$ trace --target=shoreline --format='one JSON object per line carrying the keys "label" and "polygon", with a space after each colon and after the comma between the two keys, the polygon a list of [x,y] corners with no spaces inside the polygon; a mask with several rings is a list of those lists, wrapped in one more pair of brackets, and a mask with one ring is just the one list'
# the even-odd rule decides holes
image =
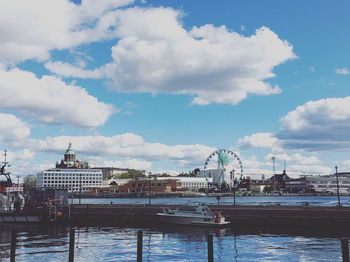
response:
{"label": "shoreline", "polygon": [[[322,193],[313,193],[305,194],[295,193],[273,194],[255,194],[251,193],[247,194],[219,193],[206,193],[184,192],[180,193],[151,193],[151,195],[146,193],[128,194],[103,194],[99,195],[93,194],[82,194],[80,197],[79,194],[74,194],[73,199],[78,199],[78,198],[85,199],[99,199],[122,198],[177,198],[198,197],[257,197],[315,197],[323,197],[327,196],[332,197],[338,196],[334,194]],[[338,194],[343,197],[346,196],[350,196],[349,194]],[[69,199],[72,199],[70,195]]]}

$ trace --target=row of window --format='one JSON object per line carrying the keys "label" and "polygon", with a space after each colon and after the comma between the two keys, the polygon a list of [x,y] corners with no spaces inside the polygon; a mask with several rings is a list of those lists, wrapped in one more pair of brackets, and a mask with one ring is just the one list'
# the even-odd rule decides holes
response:
{"label": "row of window", "polygon": [[102,174],[79,174],[73,173],[75,174],[45,174],[42,176],[47,177],[73,177],[88,176],[94,176],[99,177],[97,176],[102,176]]}
{"label": "row of window", "polygon": [[100,177],[77,177],[63,178],[59,177],[51,178],[44,177],[44,179],[42,180],[46,181],[50,180],[55,181],[57,180],[62,181],[60,180],[64,181],[79,180],[102,180],[102,178]]}
{"label": "row of window", "polygon": [[205,186],[209,183],[205,182],[183,182],[182,184],[185,186],[192,186],[190,185],[195,186]]}
{"label": "row of window", "polygon": [[[69,184],[74,185],[74,184],[78,185],[81,183],[78,181],[68,183],[64,183],[60,181],[52,181],[46,182],[46,181],[42,184],[46,185],[44,184]],[[97,181],[93,180],[95,181],[82,181],[81,184],[101,184],[101,181]]]}

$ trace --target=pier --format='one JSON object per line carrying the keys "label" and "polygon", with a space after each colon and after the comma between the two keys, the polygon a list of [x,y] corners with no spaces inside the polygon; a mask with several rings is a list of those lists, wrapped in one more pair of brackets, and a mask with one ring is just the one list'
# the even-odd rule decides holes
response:
{"label": "pier", "polygon": [[[245,206],[241,205],[237,206],[229,205],[209,205],[208,207],[213,211],[221,211],[227,220],[231,222],[232,227],[248,227],[263,228],[270,227],[274,228],[283,227],[293,227],[323,230],[332,230],[336,229],[343,230],[347,230],[350,219],[350,208],[346,207],[322,207],[300,206],[281,206],[277,205],[267,206]],[[156,213],[161,212],[163,208],[173,209],[179,206],[171,205],[115,205],[113,204],[107,205],[83,204],[81,205],[71,205],[69,217],[72,224],[79,225],[91,224],[94,225],[105,224],[134,223],[140,225],[150,225],[160,223]]]}

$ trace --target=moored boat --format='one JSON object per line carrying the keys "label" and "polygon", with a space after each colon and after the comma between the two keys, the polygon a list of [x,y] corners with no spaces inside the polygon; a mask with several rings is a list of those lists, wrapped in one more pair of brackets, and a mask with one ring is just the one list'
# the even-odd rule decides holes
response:
{"label": "moored boat", "polygon": [[163,209],[163,213],[157,213],[161,221],[161,222],[170,224],[183,225],[190,225],[213,226],[224,226],[229,224],[230,222],[225,220],[225,217],[219,212],[213,212],[204,204],[187,204],[183,205],[176,209]]}

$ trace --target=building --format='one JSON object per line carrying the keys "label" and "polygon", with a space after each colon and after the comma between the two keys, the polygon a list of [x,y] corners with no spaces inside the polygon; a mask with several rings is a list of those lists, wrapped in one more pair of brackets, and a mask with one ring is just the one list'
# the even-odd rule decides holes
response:
{"label": "building", "polygon": [[274,191],[277,190],[279,191],[284,189],[286,185],[286,181],[288,181],[292,179],[287,175],[286,170],[283,170],[283,173],[279,174],[275,174],[269,178],[269,180],[271,187]]}
{"label": "building", "polygon": [[307,180],[306,177],[299,177],[301,178],[291,179],[285,182],[285,191],[288,192],[292,193],[305,192],[311,192],[313,191],[313,187],[309,185]]}
{"label": "building", "polygon": [[174,179],[180,182],[180,190],[185,191],[189,190],[190,191],[197,191],[200,189],[209,189],[209,187],[211,188],[213,184],[213,178],[211,177],[205,178],[207,177],[157,177],[157,180],[163,180]]}
{"label": "building", "polygon": [[199,173],[199,177],[206,178],[210,178],[214,181],[211,182],[213,183],[219,188],[221,188],[222,184],[225,183],[231,188],[232,188],[234,184],[234,180],[238,178],[236,177],[235,176],[235,170],[227,171],[229,170],[215,169],[210,169],[206,170],[201,170]]}
{"label": "building", "polygon": [[37,175],[36,187],[45,188],[67,188],[71,192],[88,192],[90,187],[102,186],[102,171],[98,169],[94,169],[88,168],[88,163],[82,161],[76,160],[76,156],[72,148],[72,144],[70,142],[69,145],[60,164],[56,163],[56,168],[49,169],[42,172]]}
{"label": "building", "polygon": [[64,155],[64,157],[59,164],[59,162],[56,162],[56,168],[81,168],[88,169],[89,167],[89,166],[88,162],[84,161],[79,161],[81,160],[76,159],[76,155],[72,148],[72,143],[69,143],[69,145]]}
{"label": "building", "polygon": [[166,193],[175,192],[179,190],[180,188],[180,183],[179,181],[174,179],[169,178],[167,179],[162,180],[152,179],[141,179],[129,181],[129,182],[120,186],[119,187],[119,192],[124,193],[146,193],[150,192],[155,193]]}
{"label": "building", "polygon": [[[332,174],[334,175],[320,176],[307,176],[305,177],[307,182],[309,186],[313,188],[315,192],[326,193],[337,194],[337,180],[336,175]],[[339,191],[340,194],[349,194],[350,190],[350,173],[338,173]]]}

